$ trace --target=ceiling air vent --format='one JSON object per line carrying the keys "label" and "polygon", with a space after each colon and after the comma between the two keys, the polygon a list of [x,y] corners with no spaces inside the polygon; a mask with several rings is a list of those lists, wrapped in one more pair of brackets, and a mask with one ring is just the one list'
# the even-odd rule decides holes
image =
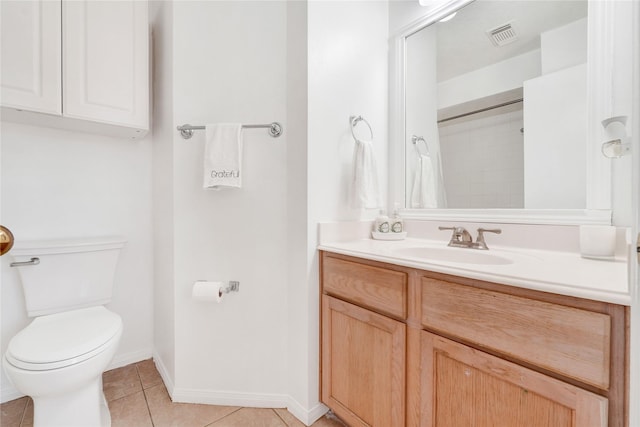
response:
{"label": "ceiling air vent", "polygon": [[517,40],[517,35],[513,27],[513,22],[508,23],[500,26],[485,32],[495,46],[503,46],[513,42]]}

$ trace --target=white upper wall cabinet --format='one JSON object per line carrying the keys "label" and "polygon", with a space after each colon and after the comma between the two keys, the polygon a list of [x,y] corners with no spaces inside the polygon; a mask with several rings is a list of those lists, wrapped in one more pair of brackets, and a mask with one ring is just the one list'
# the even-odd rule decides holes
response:
{"label": "white upper wall cabinet", "polygon": [[[2,94],[3,120],[138,138],[149,130],[149,50],[148,5],[146,1],[66,1],[6,1],[2,0]],[[32,112],[56,114],[57,118]]]}
{"label": "white upper wall cabinet", "polygon": [[62,14],[63,69],[64,115],[68,117],[91,120],[142,128],[148,128],[149,99],[148,92],[148,19],[147,2],[141,1],[64,1],[62,7]]}
{"label": "white upper wall cabinet", "polygon": [[61,48],[60,40],[61,28],[61,3],[48,1],[1,1],[0,5],[1,21],[1,87],[0,98],[3,106],[20,109],[60,115],[62,111]]}

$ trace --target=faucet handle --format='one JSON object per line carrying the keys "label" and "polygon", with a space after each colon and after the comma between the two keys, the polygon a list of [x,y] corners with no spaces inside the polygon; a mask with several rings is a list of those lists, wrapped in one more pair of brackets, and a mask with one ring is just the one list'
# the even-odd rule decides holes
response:
{"label": "faucet handle", "polygon": [[487,232],[498,234],[501,234],[502,230],[500,229],[491,229],[479,228],[477,229],[478,235],[476,241],[474,244],[474,248],[480,249],[487,250],[488,248],[484,239],[484,233]]}

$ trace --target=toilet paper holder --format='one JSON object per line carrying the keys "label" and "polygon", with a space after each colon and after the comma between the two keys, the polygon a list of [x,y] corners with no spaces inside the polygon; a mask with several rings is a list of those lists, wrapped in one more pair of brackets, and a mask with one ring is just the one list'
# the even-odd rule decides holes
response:
{"label": "toilet paper holder", "polygon": [[228,285],[225,287],[220,289],[219,292],[219,297],[220,297],[224,294],[231,292],[238,292],[239,290],[239,285],[240,285],[239,281],[229,281]]}

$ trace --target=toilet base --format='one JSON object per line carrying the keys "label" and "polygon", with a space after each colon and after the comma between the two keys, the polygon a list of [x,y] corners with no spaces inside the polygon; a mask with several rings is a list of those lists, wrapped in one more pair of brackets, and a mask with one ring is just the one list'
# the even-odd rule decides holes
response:
{"label": "toilet base", "polygon": [[102,385],[102,377],[100,376],[80,389],[55,396],[32,397],[34,406],[34,427],[111,427],[111,419],[106,400],[104,396]]}

